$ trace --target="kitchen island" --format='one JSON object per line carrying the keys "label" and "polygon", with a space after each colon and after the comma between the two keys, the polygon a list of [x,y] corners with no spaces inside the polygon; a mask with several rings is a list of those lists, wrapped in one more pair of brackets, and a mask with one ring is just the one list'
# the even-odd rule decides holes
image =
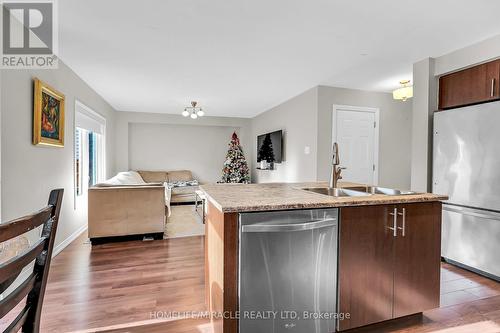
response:
{"label": "kitchen island", "polygon": [[[399,195],[374,194],[360,195],[332,196],[316,193],[310,190],[327,188],[327,183],[273,183],[269,184],[217,184],[200,186],[207,198],[205,267],[206,295],[207,304],[212,315],[214,332],[235,333],[239,331],[240,233],[240,217],[250,212],[270,212],[277,215],[299,210],[338,209],[338,252],[335,261],[338,274],[338,294],[331,297],[338,313],[345,314],[336,326],[336,330],[344,330],[417,313],[439,306],[441,217],[441,201],[447,197],[426,193],[407,193]],[[339,187],[360,191],[367,186],[343,182]],[[288,331],[295,332],[295,324],[290,324]]]}

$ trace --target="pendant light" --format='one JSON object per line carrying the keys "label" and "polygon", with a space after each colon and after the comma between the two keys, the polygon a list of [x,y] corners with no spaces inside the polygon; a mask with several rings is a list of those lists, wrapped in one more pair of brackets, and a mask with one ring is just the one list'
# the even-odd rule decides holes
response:
{"label": "pendant light", "polygon": [[406,101],[408,99],[413,97],[413,87],[409,85],[410,81],[411,80],[402,80],[401,82],[400,80],[401,87],[393,91],[393,99],[398,100]]}
{"label": "pendant light", "polygon": [[185,117],[189,117],[193,119],[197,119],[198,117],[202,117],[206,114],[205,113],[202,108],[197,106],[197,102],[196,101],[192,101],[191,104],[191,106],[185,107],[184,112],[183,110],[182,115]]}

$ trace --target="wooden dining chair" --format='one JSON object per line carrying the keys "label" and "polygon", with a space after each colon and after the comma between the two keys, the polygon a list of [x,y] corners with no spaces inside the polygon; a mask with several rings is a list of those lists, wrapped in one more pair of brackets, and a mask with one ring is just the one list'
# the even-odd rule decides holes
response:
{"label": "wooden dining chair", "polygon": [[21,329],[25,333],[39,332],[40,321],[42,306],[49,270],[63,195],[63,189],[57,189],[50,192],[48,206],[33,214],[5,223],[0,223],[0,243],[14,238],[43,225],[40,239],[32,245],[4,263],[0,263],[0,294],[4,292],[14,281],[25,267],[35,260],[30,276],[0,302],[0,318],[2,318],[15,307],[27,296],[25,305],[17,316],[3,332],[17,332]]}

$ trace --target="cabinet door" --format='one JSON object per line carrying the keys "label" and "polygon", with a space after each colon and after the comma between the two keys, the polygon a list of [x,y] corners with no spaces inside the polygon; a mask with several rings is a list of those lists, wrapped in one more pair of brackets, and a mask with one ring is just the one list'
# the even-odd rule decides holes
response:
{"label": "cabinet door", "polygon": [[433,308],[439,307],[440,283],[440,252],[441,230],[441,202],[431,202],[429,203],[417,203],[398,205],[398,233],[395,239],[394,304],[394,318],[421,312]]}
{"label": "cabinet door", "polygon": [[350,318],[339,321],[339,330],[344,330],[390,319],[393,317],[393,269],[394,264],[393,247],[394,240],[393,231],[389,229],[393,224],[393,218],[389,213],[393,211],[394,206],[366,206],[362,207],[351,207],[341,208],[340,215],[339,250],[339,313],[350,313]]}
{"label": "cabinet door", "polygon": [[500,77],[500,61],[493,61],[441,77],[439,81],[439,109],[444,109],[467,105],[499,99],[500,97],[499,81]]}

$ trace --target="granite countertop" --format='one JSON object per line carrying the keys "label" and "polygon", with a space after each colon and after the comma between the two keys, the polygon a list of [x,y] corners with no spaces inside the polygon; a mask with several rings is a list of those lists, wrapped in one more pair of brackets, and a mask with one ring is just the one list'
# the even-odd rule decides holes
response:
{"label": "granite countertop", "polygon": [[[205,194],[208,200],[222,212],[239,212],[319,208],[327,208],[349,206],[355,206],[406,203],[448,200],[447,196],[428,193],[419,193],[407,195],[400,195],[392,196],[376,194],[370,196],[354,197],[332,197],[303,190],[303,188],[314,187],[327,187],[327,182],[311,182],[309,183],[274,183],[252,184],[209,184],[201,185],[200,188]],[[346,187],[365,186],[360,184],[345,182],[339,182],[339,187]]]}

